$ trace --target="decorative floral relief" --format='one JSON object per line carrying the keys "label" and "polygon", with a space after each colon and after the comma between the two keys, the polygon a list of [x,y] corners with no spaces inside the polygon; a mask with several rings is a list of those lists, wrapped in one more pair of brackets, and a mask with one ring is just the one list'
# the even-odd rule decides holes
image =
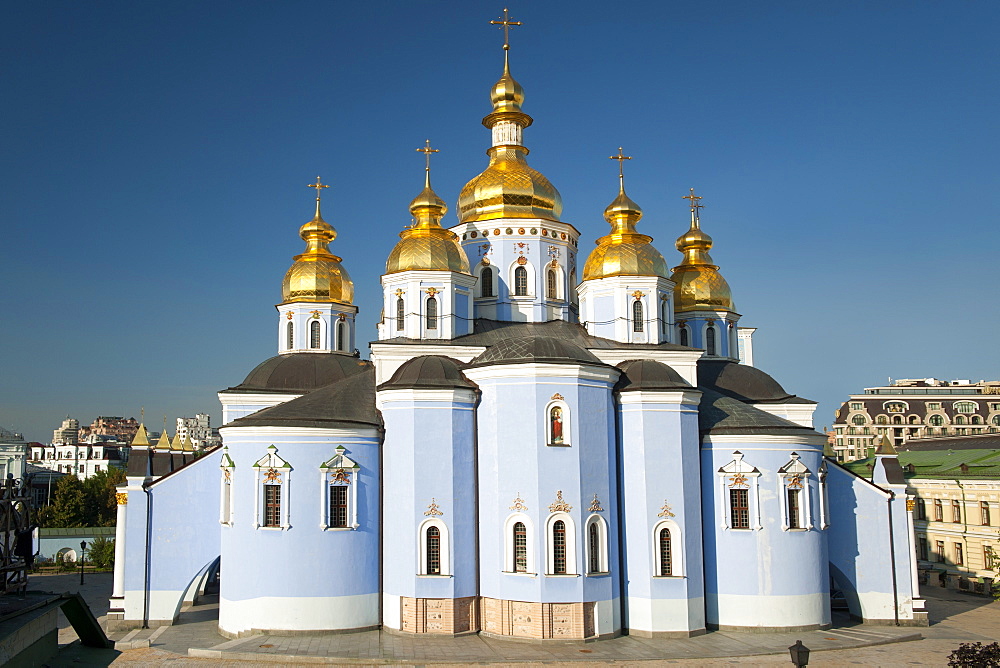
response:
{"label": "decorative floral relief", "polygon": [[561,489],[557,493],[555,502],[549,505],[550,512],[570,512],[573,507],[564,500]]}
{"label": "decorative floral relief", "polygon": [[333,469],[329,474],[329,480],[331,484],[342,484],[349,485],[351,482],[351,473],[342,468]]}
{"label": "decorative floral relief", "polygon": [[791,489],[802,489],[802,478],[797,475],[788,479],[787,487]]}
{"label": "decorative floral relief", "polygon": [[672,511],[671,507],[667,501],[665,501],[659,512],[657,516],[662,518],[675,517],[675,515]]}
{"label": "decorative floral relief", "polygon": [[265,482],[271,483],[276,482],[281,483],[281,473],[273,468],[269,468],[265,473]]}
{"label": "decorative floral relief", "polygon": [[528,510],[528,507],[524,504],[524,500],[520,496],[518,492],[514,500],[513,505],[508,508],[518,512],[523,512]]}
{"label": "decorative floral relief", "polygon": [[557,393],[553,394],[551,398],[551,400],[555,401],[556,400],[564,400],[564,398],[561,394],[557,392]]}
{"label": "decorative floral relief", "polygon": [[432,497],[431,503],[428,505],[428,509],[424,513],[425,516],[440,516],[444,514],[439,508],[438,504],[436,504],[436,499]]}
{"label": "decorative floral relief", "polygon": [[589,507],[589,512],[601,512],[605,509],[602,508],[597,494],[595,492],[594,498]]}

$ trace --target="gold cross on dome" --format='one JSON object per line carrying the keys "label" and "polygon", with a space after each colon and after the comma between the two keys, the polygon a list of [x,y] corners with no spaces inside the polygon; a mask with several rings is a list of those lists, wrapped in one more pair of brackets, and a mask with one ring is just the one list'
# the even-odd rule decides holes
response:
{"label": "gold cross on dome", "polygon": [[623,164],[625,160],[632,160],[631,156],[624,156],[622,147],[619,147],[618,155],[608,157],[611,159],[619,161],[619,176],[620,180],[623,179]]}
{"label": "gold cross on dome", "polygon": [[681,197],[684,199],[688,199],[690,202],[690,206],[692,213],[696,213],[696,209],[703,208],[703,205],[700,204],[701,196],[696,196],[695,193],[694,188],[690,188],[690,194]]}
{"label": "gold cross on dome", "polygon": [[497,25],[502,26],[502,30],[504,31],[504,43],[503,47],[504,51],[509,50],[509,29],[512,27],[522,26],[522,22],[514,22],[509,20],[508,8],[504,8],[503,13],[503,20],[499,21],[493,20],[489,22],[493,25]]}
{"label": "gold cross on dome", "polygon": [[315,184],[308,184],[307,187],[316,188],[316,199],[320,201],[320,196],[323,188],[328,188],[331,186],[322,184],[319,176],[317,176]]}
{"label": "gold cross on dome", "polygon": [[440,150],[431,148],[429,139],[425,140],[425,146],[415,149],[418,152],[424,153],[425,157],[425,171],[430,172],[430,158],[432,153],[440,152]]}

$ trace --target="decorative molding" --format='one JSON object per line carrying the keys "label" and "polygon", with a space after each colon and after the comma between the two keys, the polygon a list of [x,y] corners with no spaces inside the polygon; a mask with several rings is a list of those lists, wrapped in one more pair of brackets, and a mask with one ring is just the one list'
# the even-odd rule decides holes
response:
{"label": "decorative molding", "polygon": [[672,511],[670,504],[665,500],[663,505],[661,506],[660,511],[657,516],[661,518],[671,518],[676,516]]}
{"label": "decorative molding", "polygon": [[[906,508],[908,512],[912,512],[914,509],[916,505],[916,503],[914,499],[911,498],[906,500]],[[120,493],[119,496],[121,496]]]}
{"label": "decorative molding", "polygon": [[433,287],[429,287],[426,289],[426,293],[431,297],[435,296],[439,291],[437,288]]}
{"label": "decorative molding", "polygon": [[124,492],[118,492],[115,496],[118,505],[127,505],[128,498],[128,494]]}
{"label": "decorative molding", "polygon": [[312,316],[314,319],[318,319],[322,316],[322,312],[318,310],[314,310],[310,312]]}
{"label": "decorative molding", "polygon": [[266,483],[281,482],[281,473],[274,468],[268,468],[265,473],[264,478]]}
{"label": "decorative molding", "polygon": [[287,312],[286,313],[286,317],[288,320],[292,320],[293,318],[293,312],[289,311]]}
{"label": "decorative molding", "polygon": [[517,258],[517,264],[522,266],[527,264],[527,258],[526,258],[522,255]]}
{"label": "decorative molding", "polygon": [[339,313],[338,315],[338,319],[341,321],[345,321],[347,319],[347,315],[344,313]]}
{"label": "decorative molding", "polygon": [[398,297],[402,297],[405,293],[406,292],[402,289],[398,287],[394,294]]}
{"label": "decorative molding", "polygon": [[509,509],[519,512],[523,512],[528,510],[528,508],[525,504],[523,499],[520,496],[519,491]]}
{"label": "decorative molding", "polygon": [[548,507],[550,512],[570,512],[573,507],[564,500],[561,489],[556,492],[556,500]]}
{"label": "decorative molding", "polygon": [[337,468],[329,471],[329,483],[332,484],[351,485],[351,472],[341,468]]}
{"label": "decorative molding", "polygon": [[732,476],[729,479],[730,482],[729,487],[734,488],[732,487],[749,488],[749,483],[747,478],[744,473],[737,473]]}
{"label": "decorative molding", "polygon": [[592,501],[589,507],[589,512],[601,512],[605,509],[602,508],[596,492]]}
{"label": "decorative molding", "polygon": [[637,290],[633,292],[631,296],[635,299],[640,299],[645,296],[645,293],[640,290]]}
{"label": "decorative molding", "polygon": [[557,393],[553,394],[551,398],[549,399],[552,401],[560,401],[564,400],[564,398],[561,394],[557,392]]}
{"label": "decorative molding", "polygon": [[424,513],[425,516],[442,516],[443,512],[439,508],[438,504],[436,504],[436,500],[433,496],[431,502],[427,507],[428,508]]}

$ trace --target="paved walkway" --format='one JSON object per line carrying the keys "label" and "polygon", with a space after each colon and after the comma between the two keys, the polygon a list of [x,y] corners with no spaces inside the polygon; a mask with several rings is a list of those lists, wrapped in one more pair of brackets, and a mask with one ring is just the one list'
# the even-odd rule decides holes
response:
{"label": "paved walkway", "polygon": [[[176,625],[112,635],[117,640],[149,640],[150,648],[96,651],[73,643],[66,646],[51,665],[135,667],[168,664],[172,666],[301,666],[318,664],[367,665],[390,663],[449,666],[487,663],[498,666],[566,665],[575,668],[588,664],[650,666],[671,664],[710,666],[741,665],[790,665],[787,649],[798,638],[813,651],[810,666],[868,665],[894,667],[919,665],[946,666],[948,655],[962,642],[1000,642],[1000,603],[931,587],[926,593],[932,624],[929,628],[870,627],[841,620],[836,629],[794,634],[760,634],[716,632],[692,639],[652,640],[629,637],[597,642],[520,642],[473,636],[458,638],[416,638],[377,632],[286,637],[262,635],[228,641],[216,632],[218,602],[211,598],[183,611]],[[78,576],[35,576],[30,588],[58,592],[80,590],[96,614],[105,611],[111,584],[110,574],[87,575],[87,584],[80,589]],[[60,628],[60,643],[69,642],[75,635],[71,628]]]}

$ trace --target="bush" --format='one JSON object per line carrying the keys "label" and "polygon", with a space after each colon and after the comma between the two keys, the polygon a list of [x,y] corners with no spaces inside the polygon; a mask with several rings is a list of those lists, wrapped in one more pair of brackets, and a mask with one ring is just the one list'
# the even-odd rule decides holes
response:
{"label": "bush", "polygon": [[948,666],[952,668],[1000,668],[1000,645],[996,642],[984,646],[980,641],[973,643],[963,643],[949,655],[949,661]]}
{"label": "bush", "polygon": [[107,568],[113,566],[114,562],[115,541],[102,537],[98,537],[93,540],[88,549],[88,562],[98,568]]}

